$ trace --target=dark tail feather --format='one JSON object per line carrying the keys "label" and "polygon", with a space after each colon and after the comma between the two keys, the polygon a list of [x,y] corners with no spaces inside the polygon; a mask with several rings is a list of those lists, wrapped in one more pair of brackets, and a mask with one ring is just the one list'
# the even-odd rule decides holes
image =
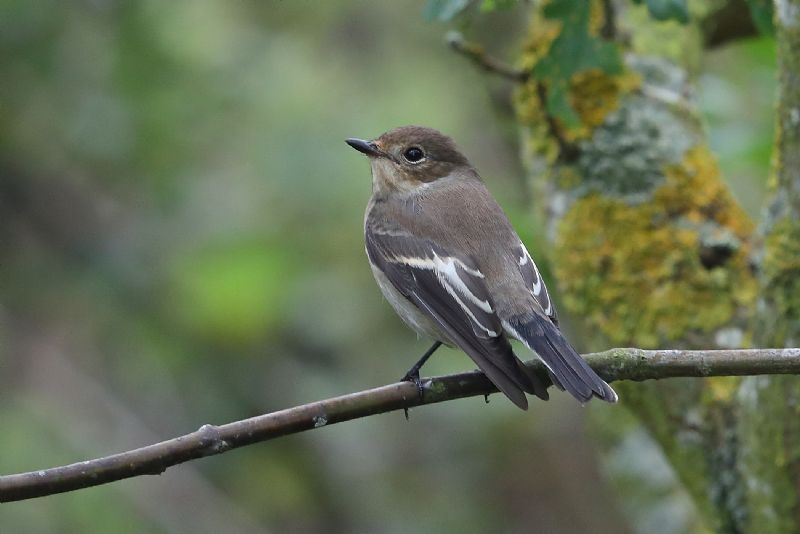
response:
{"label": "dark tail feather", "polygon": [[508,322],[524,344],[538,355],[548,369],[550,377],[554,384],[561,389],[567,391],[581,402],[588,402],[593,396],[609,402],[617,402],[618,398],[616,393],[606,382],[602,380],[568,342],[554,324],[548,318],[536,316],[522,320],[513,320]]}
{"label": "dark tail feather", "polygon": [[547,386],[538,375],[529,371],[515,355],[509,342],[505,337],[497,338],[495,349],[496,353],[505,354],[501,359],[491,355],[486,355],[482,358],[476,359],[473,355],[473,359],[487,376],[498,388],[502,392],[520,408],[527,409],[528,404],[523,392],[531,393],[544,400],[549,400]]}
{"label": "dark tail feather", "polygon": [[[517,376],[508,374],[490,361],[484,359],[479,363],[479,367],[491,382],[517,406],[524,410],[528,410],[528,403],[524,391],[527,391],[527,384],[521,384]],[[478,361],[473,358],[477,364]]]}
{"label": "dark tail feather", "polygon": [[522,389],[528,393],[532,394],[545,401],[549,400],[549,394],[547,390],[550,384],[543,381],[541,377],[531,370],[526,367],[522,362],[518,364],[528,380],[527,387]]}
{"label": "dark tail feather", "polygon": [[[548,385],[537,375],[529,370],[517,357],[514,353],[510,343],[506,337],[497,338],[497,347],[495,351],[505,353],[505,357],[500,359],[494,358],[489,359],[493,367],[495,367],[510,381],[523,391],[534,395],[543,400],[549,400],[549,395],[547,391]],[[506,391],[500,387],[500,384],[490,377],[495,384],[502,391],[508,395]]]}
{"label": "dark tail feather", "polygon": [[461,348],[468,354],[494,385],[516,405],[523,410],[528,410],[528,402],[524,392],[532,392],[533,385],[519,360],[515,357],[509,341],[504,336],[486,340],[485,344],[474,343],[472,339],[461,338],[462,343]]}

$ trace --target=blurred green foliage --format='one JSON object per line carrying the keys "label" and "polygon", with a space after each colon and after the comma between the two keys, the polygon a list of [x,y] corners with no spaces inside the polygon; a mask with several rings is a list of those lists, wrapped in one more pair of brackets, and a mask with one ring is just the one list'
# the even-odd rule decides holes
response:
{"label": "blurred green foliage", "polygon": [[569,127],[580,126],[580,119],[569,102],[569,90],[571,81],[576,74],[593,69],[612,75],[621,73],[620,49],[617,45],[609,41],[602,39],[590,32],[590,18],[593,4],[580,0],[555,0],[545,6],[543,13],[546,18],[561,21],[562,29],[550,46],[544,58],[537,62],[533,70],[533,76],[547,84],[547,108],[550,113],[561,120]]}
{"label": "blurred green foliage", "polygon": [[[689,19],[689,12],[687,0],[644,0],[650,14],[654,19],[662,21],[669,20],[675,20],[684,24],[688,23]],[[637,4],[641,4],[643,0],[632,0]]]}
{"label": "blurred green foliage", "polygon": [[250,343],[256,338],[271,337],[282,320],[282,311],[287,307],[296,288],[294,282],[303,273],[296,267],[302,263],[299,258],[289,257],[281,247],[262,242],[248,243],[228,243],[179,258],[171,268],[170,282],[173,292],[168,299],[178,318],[188,329],[188,334],[202,341],[225,344]]}
{"label": "blurred green foliage", "polygon": [[[453,55],[442,42],[446,26],[423,20],[424,3],[332,2],[225,2],[218,0],[159,2],[10,0],[0,3],[0,414],[6,430],[0,436],[0,473],[11,473],[95,457],[188,432],[205,423],[219,423],[388,382],[400,377],[427,346],[399,323],[375,287],[363,252],[362,217],[370,187],[367,162],[342,142],[348,136],[371,137],[399,124],[426,124],[452,134],[476,164],[534,254],[545,258],[543,231],[532,219],[516,151],[516,126],[510,119],[509,82],[487,77]],[[520,413],[501,399],[463,401],[412,412],[409,423],[396,413],[328,428],[174,468],[162,475],[1,507],[0,532],[409,532],[529,531],[531,524],[550,532],[619,532],[626,528],[584,425],[582,409],[556,394],[553,402]],[[771,72],[771,45],[760,42],[711,62],[700,87],[715,146],[740,195],[749,200],[762,186],[771,138],[769,87],[750,72]],[[523,6],[500,1],[469,25],[470,35],[501,57],[514,57],[526,18]],[[445,349],[425,369],[432,374],[472,368],[465,355]],[[442,7],[430,19],[443,20]]]}
{"label": "blurred green foliage", "polygon": [[423,11],[423,16],[429,20],[434,20],[447,21],[452,19],[462,12],[469,4],[469,0],[428,0],[425,5]]}
{"label": "blurred green foliage", "polygon": [[754,23],[759,32],[764,35],[774,35],[775,27],[774,29],[773,17],[774,3],[770,0],[746,0],[751,13],[751,16]]}
{"label": "blurred green foliage", "polygon": [[773,128],[775,119],[774,100],[776,86],[775,71],[775,47],[773,39],[765,37],[745,41],[716,51],[704,60],[699,78],[697,99],[708,125],[709,143],[719,161],[724,177],[733,190],[738,200],[754,219],[758,220],[762,210],[774,140]]}

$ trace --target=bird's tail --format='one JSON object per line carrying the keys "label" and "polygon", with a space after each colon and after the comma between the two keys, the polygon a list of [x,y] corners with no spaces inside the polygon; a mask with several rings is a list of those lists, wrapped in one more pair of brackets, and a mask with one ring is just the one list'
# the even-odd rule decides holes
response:
{"label": "bird's tail", "polygon": [[547,368],[551,379],[556,386],[567,391],[581,402],[588,402],[593,396],[612,403],[617,402],[618,397],[615,391],[602,379],[593,370],[568,342],[557,327],[547,318],[536,315],[532,317],[518,318],[505,322],[506,329],[537,354]]}

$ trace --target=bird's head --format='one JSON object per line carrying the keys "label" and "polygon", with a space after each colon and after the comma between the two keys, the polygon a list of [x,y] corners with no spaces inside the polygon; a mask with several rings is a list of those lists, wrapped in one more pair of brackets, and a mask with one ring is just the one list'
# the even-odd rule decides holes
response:
{"label": "bird's head", "polygon": [[475,176],[475,172],[467,159],[459,150],[451,138],[432,128],[416,126],[405,126],[391,130],[372,140],[352,138],[346,140],[347,144],[369,157],[372,169],[374,191],[413,191],[420,187],[445,177],[454,175]]}

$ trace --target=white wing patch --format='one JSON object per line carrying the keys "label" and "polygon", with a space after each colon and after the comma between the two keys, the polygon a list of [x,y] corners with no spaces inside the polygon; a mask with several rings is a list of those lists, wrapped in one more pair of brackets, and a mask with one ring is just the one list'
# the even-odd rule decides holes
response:
{"label": "white wing patch", "polygon": [[530,262],[535,275],[532,288],[534,296],[538,297],[541,291],[542,285],[542,280],[538,268],[532,259],[524,244],[521,241],[519,245],[522,252],[518,265],[523,266]]}
{"label": "white wing patch", "polygon": [[546,307],[543,309],[546,315],[551,316],[553,311],[552,304],[547,291],[543,283],[542,277],[535,263],[532,259],[524,244],[520,241],[519,246],[521,250],[521,254],[519,260],[519,265],[522,270],[530,262],[530,272],[532,272],[532,277],[530,289],[533,295],[539,302],[546,301]]}
{"label": "white wing patch", "polygon": [[472,292],[459,275],[457,267],[469,275],[479,278],[485,278],[479,270],[473,269],[457,258],[451,257],[441,257],[434,252],[432,258],[425,257],[395,256],[393,261],[407,265],[411,267],[433,271],[442,286],[474,323],[491,337],[498,337],[499,333],[483,325],[475,315],[468,304],[463,300],[462,296],[480,309],[489,314],[495,313],[489,301],[479,298]]}

